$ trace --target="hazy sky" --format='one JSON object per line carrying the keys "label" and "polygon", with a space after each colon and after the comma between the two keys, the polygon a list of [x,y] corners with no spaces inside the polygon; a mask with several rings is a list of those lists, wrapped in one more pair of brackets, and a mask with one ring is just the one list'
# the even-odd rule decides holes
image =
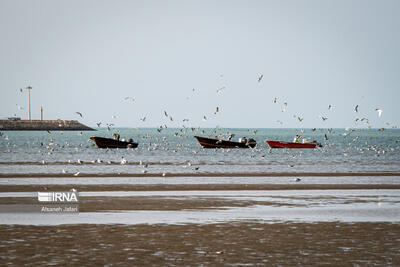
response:
{"label": "hazy sky", "polygon": [[[333,1],[310,0],[242,1],[103,1],[96,0],[61,1],[0,0],[0,117],[5,118],[14,114],[27,119],[27,93],[18,91],[28,85],[32,86],[31,102],[33,119],[40,119],[40,106],[44,107],[45,119],[77,119],[92,127],[96,122],[111,123],[121,127],[147,127],[163,125],[181,127],[185,118],[190,119],[184,125],[199,127],[321,127],[366,127],[365,123],[355,122],[356,118],[368,117],[373,127],[400,125],[400,48],[400,1],[337,0]],[[173,122],[164,116],[164,109],[173,117]],[[376,107],[384,110],[381,117],[377,117]],[[132,95],[136,100],[123,100]],[[354,112],[354,107],[358,104],[359,113]],[[83,118],[77,116],[76,111],[83,113]],[[214,114],[218,105],[220,114]],[[323,122],[319,115],[327,117]],[[145,123],[139,119],[146,116]],[[304,118],[301,123],[296,117]],[[272,103],[275,96],[278,103]],[[201,120],[205,114],[207,121]]]}

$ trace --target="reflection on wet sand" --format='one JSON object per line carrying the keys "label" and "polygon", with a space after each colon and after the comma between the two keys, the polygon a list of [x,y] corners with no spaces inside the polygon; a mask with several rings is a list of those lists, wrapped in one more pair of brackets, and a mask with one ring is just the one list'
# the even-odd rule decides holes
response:
{"label": "reflection on wet sand", "polygon": [[0,225],[0,255],[3,264],[20,266],[26,264],[39,265],[43,264],[66,265],[92,265],[119,264],[135,266],[185,266],[202,264],[215,266],[220,265],[262,265],[307,266],[323,264],[340,266],[344,263],[351,265],[359,265],[400,266],[400,249],[400,225],[388,223],[341,223],[337,222],[321,223],[285,223],[265,224],[254,222],[232,222],[230,223],[171,225],[160,224],[150,225],[95,225],[30,226],[8,225]]}

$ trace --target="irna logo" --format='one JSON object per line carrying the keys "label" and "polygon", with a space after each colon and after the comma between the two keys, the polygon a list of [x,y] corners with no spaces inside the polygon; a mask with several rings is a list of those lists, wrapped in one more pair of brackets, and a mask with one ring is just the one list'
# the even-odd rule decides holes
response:
{"label": "irna logo", "polygon": [[38,192],[38,201],[41,202],[50,202],[57,203],[68,202],[72,202],[77,203],[79,198],[78,197],[78,192],[76,191],[68,191],[66,192]]}

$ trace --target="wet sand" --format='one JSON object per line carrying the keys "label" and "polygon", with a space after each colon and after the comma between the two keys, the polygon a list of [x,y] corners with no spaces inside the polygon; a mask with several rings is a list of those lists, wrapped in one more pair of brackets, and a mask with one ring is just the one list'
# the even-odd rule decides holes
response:
{"label": "wet sand", "polygon": [[0,192],[26,192],[49,191],[68,191],[75,187],[79,192],[88,191],[175,191],[222,190],[230,190],[234,191],[239,190],[341,190],[364,189],[400,189],[400,184],[303,184],[299,183],[287,184],[113,184],[73,184],[71,181],[71,184],[67,185],[0,185]]}
{"label": "wet sand", "polygon": [[339,266],[355,265],[364,266],[400,266],[400,225],[387,223],[285,223],[263,224],[255,222],[232,222],[230,223],[173,225],[74,225],[50,226],[34,226],[0,225],[0,257],[4,265],[39,265],[44,264],[85,266],[90,265],[121,264],[127,266],[191,266],[246,265],[250,266],[261,265],[306,266],[327,264]]}
{"label": "wet sand", "polygon": [[85,177],[96,177],[100,178],[103,177],[107,178],[112,177],[294,177],[298,176],[307,177],[337,177],[346,176],[350,177],[359,176],[363,177],[366,176],[400,176],[400,172],[268,172],[262,173],[258,172],[232,173],[224,172],[218,173],[198,172],[194,173],[190,172],[188,173],[145,173],[147,174],[139,173],[80,173],[77,177],[72,173],[0,173],[0,178],[44,178],[48,177],[52,178],[59,177],[59,178],[66,177],[72,178]]}

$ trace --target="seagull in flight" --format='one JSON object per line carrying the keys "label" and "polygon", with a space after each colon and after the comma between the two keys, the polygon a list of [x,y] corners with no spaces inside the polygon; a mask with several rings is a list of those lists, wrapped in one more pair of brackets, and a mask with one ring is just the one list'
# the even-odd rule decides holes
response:
{"label": "seagull in flight", "polygon": [[78,112],[75,113],[77,114],[81,117],[83,117],[82,113]]}
{"label": "seagull in flight", "polygon": [[221,93],[226,87],[224,86],[222,87],[218,89],[217,88],[217,93]]}
{"label": "seagull in flight", "polygon": [[332,109],[333,107],[334,106],[330,105],[328,106],[328,110]]}
{"label": "seagull in flight", "polygon": [[327,117],[324,117],[321,115],[318,116],[324,121],[328,119]]}
{"label": "seagull in flight", "polygon": [[145,122],[146,118],[146,116],[143,116],[145,117],[139,119],[143,122]]}
{"label": "seagull in flight", "polygon": [[262,80],[263,76],[264,75],[262,75],[258,77],[258,82],[260,82]]}
{"label": "seagull in flight", "polygon": [[164,114],[167,118],[168,117],[168,113],[165,111],[164,110]]}
{"label": "seagull in flight", "polygon": [[128,96],[123,99],[125,100],[130,100],[135,101],[135,97],[129,96]]}
{"label": "seagull in flight", "polygon": [[99,128],[101,124],[101,123],[102,122],[97,122],[99,123],[96,123]]}
{"label": "seagull in flight", "polygon": [[205,121],[207,120],[206,116],[203,116],[202,120]]}
{"label": "seagull in flight", "polygon": [[216,107],[216,112],[215,110],[214,114],[218,114],[219,112],[219,107]]}
{"label": "seagull in flight", "polygon": [[355,112],[358,112],[358,106],[360,105],[356,105],[354,109]]}
{"label": "seagull in flight", "polygon": [[274,97],[273,99],[273,103],[276,103],[277,101],[277,97]]}
{"label": "seagull in flight", "polygon": [[374,110],[378,112],[378,117],[381,117],[383,110],[377,108],[377,109]]}
{"label": "seagull in flight", "polygon": [[21,88],[19,89],[21,93],[23,93],[23,89]]}

